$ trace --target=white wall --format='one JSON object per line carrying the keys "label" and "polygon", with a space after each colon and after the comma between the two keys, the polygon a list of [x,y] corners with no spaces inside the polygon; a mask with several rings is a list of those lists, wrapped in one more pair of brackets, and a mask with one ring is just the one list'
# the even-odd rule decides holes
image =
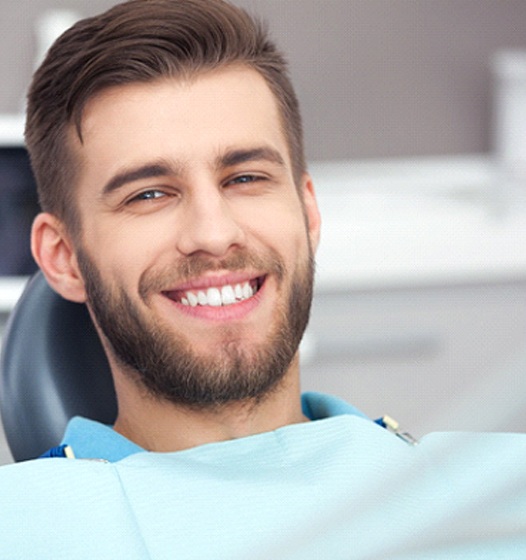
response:
{"label": "white wall", "polygon": [[[290,57],[293,77],[298,89],[304,110],[309,160],[486,152],[491,147],[491,120],[492,86],[489,59],[495,50],[507,47],[526,48],[526,3],[522,0],[234,0],[269,21],[274,36]],[[56,5],[90,15],[113,4],[112,0],[0,0],[0,74],[2,78],[0,113],[19,111],[31,71],[36,50],[35,23],[45,10]]]}

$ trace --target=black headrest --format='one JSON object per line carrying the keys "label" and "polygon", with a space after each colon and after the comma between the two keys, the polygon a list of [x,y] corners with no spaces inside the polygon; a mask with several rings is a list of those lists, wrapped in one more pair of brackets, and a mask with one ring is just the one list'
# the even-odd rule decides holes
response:
{"label": "black headrest", "polygon": [[10,317],[4,332],[0,366],[0,409],[8,444],[16,461],[34,458],[60,442],[68,420],[76,414],[111,424],[115,421],[117,408],[115,393],[108,363],[101,344],[85,306],[64,300],[50,288],[41,272],[31,278]]}

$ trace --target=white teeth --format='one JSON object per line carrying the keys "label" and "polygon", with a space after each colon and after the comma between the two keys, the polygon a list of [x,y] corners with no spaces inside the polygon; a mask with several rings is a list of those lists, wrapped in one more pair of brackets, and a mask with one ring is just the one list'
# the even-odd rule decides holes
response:
{"label": "white teeth", "polygon": [[222,302],[221,296],[221,292],[216,288],[208,288],[207,293],[208,305],[213,306],[221,306]]}
{"label": "white teeth", "polygon": [[225,305],[231,305],[229,304],[235,303],[236,299],[235,292],[234,294],[234,289],[229,285],[225,285],[221,290],[221,294],[222,304]]}
{"label": "white teeth", "polygon": [[243,298],[246,299],[247,299],[253,295],[253,292],[251,287],[249,283],[248,282],[244,284],[243,284],[242,288]]}
{"label": "white teeth", "polygon": [[199,291],[195,293],[188,290],[180,300],[183,305],[195,307],[199,305],[204,306],[227,306],[251,297],[256,293],[257,288],[251,286],[250,282],[247,281],[242,284],[230,285],[226,285],[220,288],[210,288],[205,291]]}

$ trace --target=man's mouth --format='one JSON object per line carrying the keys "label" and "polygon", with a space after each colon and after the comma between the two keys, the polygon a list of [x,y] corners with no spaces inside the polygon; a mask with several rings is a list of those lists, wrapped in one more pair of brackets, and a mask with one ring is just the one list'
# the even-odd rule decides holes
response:
{"label": "man's mouth", "polygon": [[207,306],[213,307],[228,306],[245,301],[253,297],[259,291],[266,277],[262,276],[244,282],[214,286],[202,289],[180,290],[165,292],[165,295],[174,301],[188,307]]}

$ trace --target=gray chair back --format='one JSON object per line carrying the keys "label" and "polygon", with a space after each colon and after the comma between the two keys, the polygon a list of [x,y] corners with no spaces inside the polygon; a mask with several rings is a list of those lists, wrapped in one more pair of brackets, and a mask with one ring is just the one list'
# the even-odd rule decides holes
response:
{"label": "gray chair back", "polygon": [[3,336],[0,364],[0,409],[6,437],[14,459],[18,461],[34,458],[60,442],[69,419],[78,414],[110,425],[115,421],[117,408],[115,393],[108,362],[85,305],[65,301],[50,288],[42,273],[38,272],[29,281],[20,299],[10,316]]}

